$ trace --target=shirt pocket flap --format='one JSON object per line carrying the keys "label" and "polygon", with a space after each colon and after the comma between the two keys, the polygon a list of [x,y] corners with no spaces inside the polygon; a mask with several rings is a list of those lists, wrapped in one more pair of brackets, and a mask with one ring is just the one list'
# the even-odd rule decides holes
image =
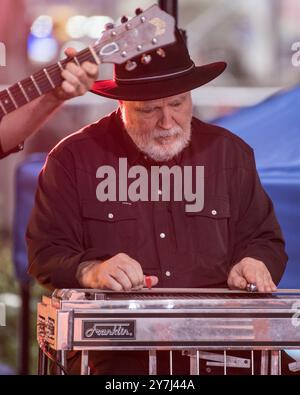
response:
{"label": "shirt pocket flap", "polygon": [[201,211],[195,212],[187,212],[185,213],[189,216],[199,216],[217,219],[228,218],[230,217],[230,206],[229,199],[225,197],[207,197],[204,202],[204,207]]}
{"label": "shirt pocket flap", "polygon": [[93,200],[91,201],[83,201],[82,206],[82,213],[84,218],[106,221],[107,222],[116,222],[124,220],[136,219],[137,215],[137,211],[136,207],[133,203],[129,204],[126,202],[98,202]]}

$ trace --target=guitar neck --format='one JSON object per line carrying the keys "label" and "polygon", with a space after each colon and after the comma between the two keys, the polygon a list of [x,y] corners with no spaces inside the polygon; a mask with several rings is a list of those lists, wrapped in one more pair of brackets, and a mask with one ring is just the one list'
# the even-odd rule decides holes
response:
{"label": "guitar neck", "polygon": [[[117,27],[112,26],[106,29],[102,33],[101,39],[97,41],[95,45],[87,48],[77,53],[75,57],[67,58],[41,70],[33,74],[29,77],[20,81],[8,88],[0,92],[0,119],[7,114],[17,109],[48,92],[61,85],[63,79],[61,74],[67,63],[71,61],[79,65],[86,61],[89,61],[96,64],[107,63],[121,64],[132,58],[142,55],[142,54],[175,42],[176,38],[174,33],[175,21],[173,17],[160,9],[158,5],[155,4],[142,13],[136,10],[136,16]],[[137,66],[137,62],[132,62],[136,66]]]}
{"label": "guitar neck", "polygon": [[61,73],[68,62],[72,61],[76,64],[79,65],[86,61],[89,61],[96,64],[100,64],[100,60],[93,47],[91,46],[81,51],[73,58],[67,58],[37,72],[33,74],[29,77],[20,81],[6,89],[0,92],[0,120],[5,115],[15,110],[59,86],[60,86],[63,80]]}

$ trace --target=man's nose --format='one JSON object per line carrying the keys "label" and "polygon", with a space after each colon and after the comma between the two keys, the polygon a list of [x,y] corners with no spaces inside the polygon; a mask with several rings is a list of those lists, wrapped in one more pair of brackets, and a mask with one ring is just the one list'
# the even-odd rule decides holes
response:
{"label": "man's nose", "polygon": [[171,129],[174,125],[174,121],[170,112],[169,109],[162,109],[161,115],[158,124],[158,126],[163,129]]}

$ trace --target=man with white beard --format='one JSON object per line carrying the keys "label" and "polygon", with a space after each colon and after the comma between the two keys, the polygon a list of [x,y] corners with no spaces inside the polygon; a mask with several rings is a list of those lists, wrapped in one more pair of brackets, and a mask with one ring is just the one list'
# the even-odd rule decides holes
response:
{"label": "man with white beard", "polygon": [[174,96],[151,101],[120,101],[120,105],[122,116],[127,132],[140,150],[157,162],[161,162],[170,160],[187,146],[190,140],[191,134],[192,104],[191,94],[189,92]]}
{"label": "man with white beard", "polygon": [[[177,43],[150,53],[147,58],[150,62],[142,62],[137,58],[115,68],[115,80],[95,82],[92,92],[119,101],[119,109],[101,120],[66,138],[53,149],[40,176],[35,205],[27,232],[30,272],[44,286],[50,288],[98,288],[116,291],[127,291],[144,287],[145,283],[166,288],[225,287],[245,289],[248,283],[255,283],[260,292],[273,292],[284,271],[287,259],[282,234],[274,212],[272,203],[262,187],[256,170],[253,150],[247,144],[227,130],[203,122],[192,116],[191,90],[212,80],[224,71],[226,64],[221,62],[195,67],[181,36],[177,30]],[[111,181],[125,182],[118,169],[119,159],[127,158],[130,168],[142,167],[147,175],[153,166],[185,168],[200,166],[204,168],[204,205],[202,211],[186,212],[186,199],[179,200],[174,197],[182,185],[172,179],[168,180],[170,189],[170,201],[160,199],[163,186],[149,185],[148,199],[116,199],[117,194],[104,202],[96,191],[99,183],[96,172],[103,166],[114,167],[116,176]],[[120,352],[90,352],[92,371],[101,374],[148,374],[148,355],[142,351]],[[68,361],[69,371],[78,372],[79,355],[71,355]],[[195,188],[200,177],[193,173],[189,183]],[[127,188],[135,188],[138,195],[140,187],[134,179]],[[166,371],[158,363],[158,373]],[[156,199],[150,199],[154,192]],[[187,372],[182,368],[179,373]],[[185,365],[180,363],[176,367]]]}

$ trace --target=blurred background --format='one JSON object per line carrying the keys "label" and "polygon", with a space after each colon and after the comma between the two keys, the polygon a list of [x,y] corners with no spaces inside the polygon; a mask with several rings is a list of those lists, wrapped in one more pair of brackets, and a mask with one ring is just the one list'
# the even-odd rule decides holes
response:
{"label": "blurred background", "polygon": [[[300,77],[297,52],[300,48],[300,0],[178,0],[178,26],[186,31],[188,47],[192,58],[197,65],[225,59],[228,64],[227,71],[211,83],[193,92],[195,115],[205,120],[213,120],[220,125],[233,118],[236,123],[244,113],[243,122],[254,121],[253,133],[258,133],[258,124],[268,125],[268,118],[278,112],[295,121],[287,126],[293,133],[293,138],[297,139],[299,132],[297,121],[297,100],[299,96],[297,89]],[[133,16],[136,7],[144,9],[153,4],[153,0],[126,1],[122,0],[0,0],[0,43],[1,60],[0,65],[0,90],[63,58],[64,49],[70,46],[80,50],[95,42],[100,36],[105,24],[109,22],[119,23],[122,15]],[[13,219],[15,215],[15,172],[19,165],[33,152],[48,152],[60,139],[105,115],[116,107],[116,102],[89,93],[83,97],[72,100],[34,136],[26,142],[24,151],[10,156],[1,161],[0,172],[0,302],[6,303],[7,327],[0,327],[0,361],[2,372],[20,372],[20,310],[21,305],[20,286],[15,274],[12,253]],[[31,330],[26,334],[30,341],[30,357],[29,372],[36,373],[35,312],[36,303],[43,291],[36,285],[30,284]],[[113,66],[106,64],[100,67],[100,79],[112,77]],[[270,143],[275,144],[272,152],[276,152],[276,142],[268,133],[263,143],[265,151]],[[252,141],[248,131],[237,126],[236,133],[245,134]],[[275,155],[271,159],[273,164],[282,158]],[[294,148],[293,157],[299,158],[299,150]],[[290,98],[291,91],[294,96],[288,103],[281,101]],[[266,158],[265,152],[261,151],[258,158]],[[292,140],[289,146],[295,146],[296,140]],[[273,130],[269,125],[266,133]],[[264,163],[264,170],[270,163]],[[288,113],[292,108],[295,114]],[[271,97],[271,102],[265,100]]]}

